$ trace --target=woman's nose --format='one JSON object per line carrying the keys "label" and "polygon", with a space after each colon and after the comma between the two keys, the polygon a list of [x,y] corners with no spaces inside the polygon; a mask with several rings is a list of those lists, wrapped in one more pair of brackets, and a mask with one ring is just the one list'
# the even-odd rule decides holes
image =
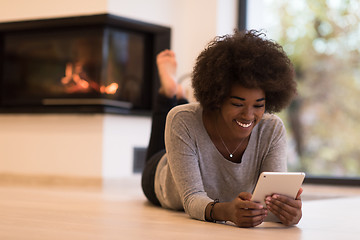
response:
{"label": "woman's nose", "polygon": [[245,107],[243,108],[242,117],[247,120],[251,120],[253,117],[253,109],[250,107]]}

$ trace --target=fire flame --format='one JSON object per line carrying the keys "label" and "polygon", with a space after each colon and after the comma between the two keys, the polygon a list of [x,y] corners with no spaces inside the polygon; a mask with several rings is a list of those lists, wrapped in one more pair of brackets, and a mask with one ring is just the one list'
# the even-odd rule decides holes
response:
{"label": "fire flame", "polygon": [[95,81],[90,80],[86,73],[83,69],[83,65],[78,62],[74,64],[72,63],[67,63],[65,69],[65,76],[61,78],[61,83],[66,86],[66,90],[68,93],[81,92],[87,92],[91,89],[90,88],[100,92],[104,94],[112,94],[112,95],[116,93],[119,87],[120,86],[116,83],[112,83],[107,86],[103,85],[99,86]]}
{"label": "fire flame", "polygon": [[100,88],[100,92],[102,93],[111,94],[115,94],[118,88],[118,84],[116,83],[111,83],[110,85],[106,86],[106,87],[102,85]]}

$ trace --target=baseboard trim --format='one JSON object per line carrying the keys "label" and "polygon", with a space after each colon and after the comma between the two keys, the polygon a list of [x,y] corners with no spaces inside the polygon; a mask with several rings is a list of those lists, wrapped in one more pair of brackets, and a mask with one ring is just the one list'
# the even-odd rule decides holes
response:
{"label": "baseboard trim", "polygon": [[0,173],[0,185],[5,186],[3,185],[8,185],[12,186],[16,185],[27,186],[61,186],[72,187],[70,186],[79,187],[102,187],[103,180],[101,178],[91,177],[79,177],[67,176],[45,175],[32,175],[20,174],[4,173]]}

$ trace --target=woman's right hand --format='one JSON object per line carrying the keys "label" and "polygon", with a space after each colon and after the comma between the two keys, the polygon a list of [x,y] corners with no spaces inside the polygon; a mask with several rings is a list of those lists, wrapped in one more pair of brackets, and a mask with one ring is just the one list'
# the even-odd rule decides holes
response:
{"label": "woman's right hand", "polygon": [[229,204],[228,209],[228,213],[229,219],[239,227],[254,227],[262,223],[267,215],[267,211],[261,204],[250,201],[252,196],[251,193],[246,192],[242,192]]}

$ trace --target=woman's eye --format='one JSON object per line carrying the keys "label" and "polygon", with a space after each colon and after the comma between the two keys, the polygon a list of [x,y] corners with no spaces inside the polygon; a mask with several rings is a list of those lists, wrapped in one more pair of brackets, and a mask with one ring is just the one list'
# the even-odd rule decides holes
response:
{"label": "woman's eye", "polygon": [[[245,105],[241,103],[232,103],[230,104],[236,107],[242,107]],[[264,104],[260,104],[258,105],[254,105],[254,108],[262,108],[266,105]]]}
{"label": "woman's eye", "polygon": [[265,106],[266,105],[262,104],[260,105],[256,105],[253,107],[257,108],[261,108]]}
{"label": "woman's eye", "polygon": [[232,103],[233,106],[239,107],[243,106],[243,104]]}

